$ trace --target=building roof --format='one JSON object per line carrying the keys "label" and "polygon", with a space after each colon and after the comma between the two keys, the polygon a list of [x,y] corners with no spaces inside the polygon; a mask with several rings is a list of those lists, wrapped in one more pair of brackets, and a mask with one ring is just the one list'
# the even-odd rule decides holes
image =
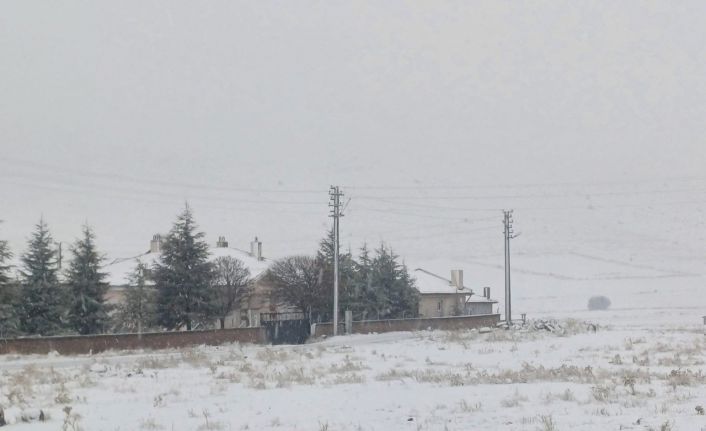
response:
{"label": "building roof", "polygon": [[421,295],[428,294],[464,294],[469,295],[467,302],[485,302],[496,303],[497,301],[478,295],[471,289],[464,285],[462,289],[457,290],[451,280],[428,271],[421,268],[414,269],[414,276],[416,280],[416,286]]}
{"label": "building roof", "polygon": [[[103,269],[108,275],[107,280],[111,286],[123,286],[129,284],[129,278],[137,265],[140,262],[150,268],[161,259],[161,253],[157,252],[148,252],[133,257],[116,259],[104,266]],[[212,261],[219,257],[229,256],[242,261],[246,268],[250,269],[250,278],[256,279],[262,276],[269,266],[269,260],[264,258],[260,260],[245,251],[230,247],[213,247],[209,249],[209,260]]]}

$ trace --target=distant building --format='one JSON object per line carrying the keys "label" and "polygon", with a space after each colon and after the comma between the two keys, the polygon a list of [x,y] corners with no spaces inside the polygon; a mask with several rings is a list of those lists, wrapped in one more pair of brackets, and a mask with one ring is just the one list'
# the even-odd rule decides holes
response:
{"label": "distant building", "polygon": [[423,269],[418,268],[413,271],[417,288],[420,294],[419,309],[419,317],[443,317],[467,315],[474,315],[493,314],[493,308],[497,301],[490,299],[490,288],[483,288],[483,296],[477,294],[463,284],[463,270],[451,270],[451,280]]}
{"label": "distant building", "polygon": [[[254,326],[259,326],[259,313],[265,313],[285,311],[278,306],[273,296],[271,287],[265,280],[264,276],[271,262],[262,256],[262,242],[256,238],[251,242],[249,251],[230,247],[224,236],[220,236],[215,247],[210,248],[210,260],[214,260],[220,257],[229,256],[240,260],[250,272],[251,284],[251,293],[240,302],[226,319],[225,324],[226,328]],[[139,262],[143,263],[149,270],[161,259],[163,237],[159,234],[155,234],[150,242],[150,247],[148,252],[133,257],[114,260],[102,269],[109,274],[108,279],[110,287],[106,297],[107,302],[114,305],[118,305],[124,301],[124,292],[129,283],[129,279]]]}

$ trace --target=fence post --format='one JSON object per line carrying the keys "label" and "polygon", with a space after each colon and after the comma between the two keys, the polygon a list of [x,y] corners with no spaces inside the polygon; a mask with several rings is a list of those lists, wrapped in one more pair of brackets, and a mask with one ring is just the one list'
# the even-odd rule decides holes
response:
{"label": "fence post", "polygon": [[350,310],[346,310],[345,313],[345,333],[348,335],[352,334],[353,318],[352,311]]}

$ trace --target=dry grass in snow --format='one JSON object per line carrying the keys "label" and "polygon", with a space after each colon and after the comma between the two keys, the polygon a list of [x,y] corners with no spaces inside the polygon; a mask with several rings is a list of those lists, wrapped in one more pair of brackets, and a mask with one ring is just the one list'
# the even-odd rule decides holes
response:
{"label": "dry grass in snow", "polygon": [[[11,429],[34,430],[461,430],[474,429],[559,430],[633,429],[638,430],[699,430],[706,426],[703,406],[706,402],[705,338],[696,327],[646,328],[600,326],[597,332],[588,331],[582,321],[562,321],[565,330],[559,333],[532,330],[496,331],[486,334],[470,331],[399,333],[343,337],[302,346],[255,346],[233,345],[158,352],[107,353],[93,356],[0,356],[0,401]],[[40,409],[45,415],[45,422],[21,422]]]}

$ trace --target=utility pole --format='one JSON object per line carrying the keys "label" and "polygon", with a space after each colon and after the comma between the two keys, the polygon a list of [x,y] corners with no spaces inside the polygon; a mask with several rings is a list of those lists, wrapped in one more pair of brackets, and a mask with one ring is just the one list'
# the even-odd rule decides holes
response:
{"label": "utility pole", "polygon": [[334,299],[333,310],[333,335],[336,336],[338,332],[338,301],[339,267],[339,219],[343,216],[341,208],[341,201],[340,199],[343,195],[338,186],[331,186],[329,192],[331,203],[328,205],[332,208],[330,216],[334,221],[333,229],[334,231]]}
{"label": "utility pole", "polygon": [[504,218],[503,222],[504,226],[505,254],[505,317],[508,327],[512,324],[511,309],[511,287],[510,264],[510,239],[514,238],[514,232],[512,229],[512,225],[513,221],[512,216],[513,210],[504,210]]}

